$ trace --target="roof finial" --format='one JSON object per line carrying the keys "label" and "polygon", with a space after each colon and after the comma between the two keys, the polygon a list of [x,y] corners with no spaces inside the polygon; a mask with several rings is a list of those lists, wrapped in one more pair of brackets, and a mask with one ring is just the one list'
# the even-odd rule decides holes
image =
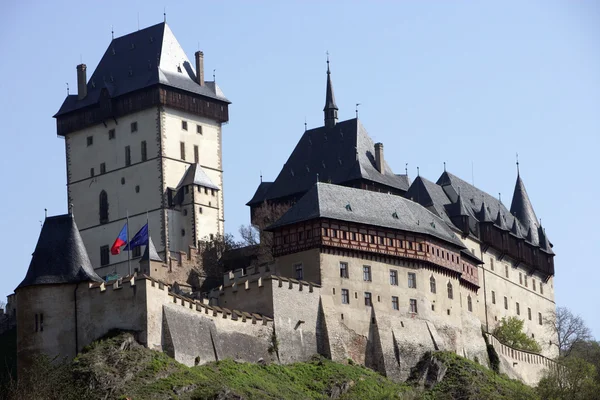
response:
{"label": "roof finial", "polygon": [[499,202],[502,203],[501,197],[501,193],[499,191]]}
{"label": "roof finial", "polygon": [[305,131],[307,131],[307,120],[305,115],[304,128],[305,126]]}
{"label": "roof finial", "polygon": [[319,180],[319,173],[317,173],[316,176],[316,181],[318,184]]}
{"label": "roof finial", "polygon": [[114,40],[114,27],[115,26],[111,25],[111,40]]}
{"label": "roof finial", "polygon": [[417,174],[418,178],[420,175],[420,170],[418,166],[417,167]]}
{"label": "roof finial", "polygon": [[444,172],[446,172],[446,163],[444,160],[443,164],[444,168]]}
{"label": "roof finial", "polygon": [[358,106],[362,104],[360,103],[356,103],[355,114],[356,112],[356,117],[358,120]]}
{"label": "roof finial", "polygon": [[408,176],[408,163],[405,163],[405,175]]}
{"label": "roof finial", "polygon": [[47,208],[44,209],[45,213],[45,220],[47,217]]}
{"label": "roof finial", "polygon": [[69,95],[69,84],[67,81],[66,85],[67,89],[67,95]]}
{"label": "roof finial", "polygon": [[519,165],[518,153],[516,153],[516,160],[517,172],[518,176],[520,176]]}
{"label": "roof finial", "polygon": [[213,69],[213,80],[216,85],[216,69]]}
{"label": "roof finial", "polygon": [[163,10],[164,23],[168,22],[167,21],[166,14],[166,7],[164,7]]}
{"label": "roof finial", "polygon": [[330,74],[329,59],[329,53],[330,52],[326,51],[327,65],[327,74]]}
{"label": "roof finial", "polygon": [[260,171],[260,181],[262,184],[263,180],[262,171]]}
{"label": "roof finial", "polygon": [[69,215],[73,216],[74,207],[73,203],[70,203],[69,206]]}

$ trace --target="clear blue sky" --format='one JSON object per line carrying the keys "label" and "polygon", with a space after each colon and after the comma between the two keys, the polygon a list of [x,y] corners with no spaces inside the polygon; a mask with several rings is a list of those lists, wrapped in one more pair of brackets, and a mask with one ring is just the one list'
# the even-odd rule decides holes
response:
{"label": "clear blue sky", "polygon": [[[225,177],[226,231],[236,233],[240,225],[249,223],[249,211],[244,205],[254,193],[261,171],[266,181],[274,179],[303,132],[305,116],[309,127],[321,126],[325,91],[325,51],[330,51],[335,92],[341,120],[354,117],[354,103],[360,103],[360,118],[374,140],[384,142],[386,159],[397,173],[402,173],[407,162],[413,179],[418,165],[423,176],[436,181],[446,160],[450,172],[470,181],[473,164],[475,184],[495,196],[498,192],[509,206],[516,176],[515,153],[519,153],[523,178],[537,214],[541,218],[556,251],[556,302],[581,314],[600,339],[600,278],[598,216],[595,212],[600,198],[600,3],[595,1],[407,2],[323,2],[197,1],[167,4],[167,21],[191,60],[198,44],[205,54],[206,71],[217,70],[217,81],[232,103],[229,123],[224,129],[223,149]],[[58,2],[5,0],[0,6],[0,106],[3,146],[1,162],[0,241],[4,244],[0,296],[10,294],[25,275],[47,207],[50,214],[66,213],[64,141],[57,137],[53,116],[66,96],[66,83],[76,92],[76,66],[82,59],[91,74],[108,45],[112,24],[117,37],[136,30],[139,22],[141,28],[161,22],[165,2],[147,1]]]}

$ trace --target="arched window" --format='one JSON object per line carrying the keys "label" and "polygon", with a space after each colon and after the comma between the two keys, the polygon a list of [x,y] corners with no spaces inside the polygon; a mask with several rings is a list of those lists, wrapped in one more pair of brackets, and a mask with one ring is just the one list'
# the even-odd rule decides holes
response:
{"label": "arched window", "polygon": [[448,296],[449,299],[453,299],[453,288],[451,282],[448,282],[447,286]]}
{"label": "arched window", "polygon": [[108,222],[108,214],[109,216],[108,210],[109,208],[107,195],[106,191],[102,190],[100,193],[99,200],[99,220],[101,224],[109,223]]}
{"label": "arched window", "polygon": [[436,293],[436,281],[434,277],[432,275],[430,278],[430,289],[431,293]]}
{"label": "arched window", "polygon": [[472,299],[470,295],[469,294],[467,298],[468,310],[470,312],[472,312]]}

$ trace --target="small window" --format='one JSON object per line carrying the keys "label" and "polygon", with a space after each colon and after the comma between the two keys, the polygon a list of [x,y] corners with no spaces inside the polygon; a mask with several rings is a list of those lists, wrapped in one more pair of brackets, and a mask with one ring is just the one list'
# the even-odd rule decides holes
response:
{"label": "small window", "polygon": [[146,161],[147,159],[147,145],[146,141],[142,141],[141,144],[141,159],[142,161]]}
{"label": "small window", "polygon": [[199,162],[199,147],[196,145],[194,145],[194,161],[197,165]]}
{"label": "small window", "polygon": [[201,125],[197,125],[197,134],[203,134],[203,127]]}
{"label": "small window", "polygon": [[528,318],[531,322],[532,318],[532,315],[531,308],[528,308]]}
{"label": "small window", "polygon": [[523,278],[522,273],[519,272],[519,283],[522,284],[523,284]]}
{"label": "small window", "polygon": [[214,197],[216,192],[215,189],[211,189],[211,196],[213,196]]}
{"label": "small window", "polygon": [[301,263],[296,263],[298,264],[294,264],[295,276],[297,280],[303,280],[303,264]]}
{"label": "small window", "polygon": [[396,286],[398,285],[398,275],[397,270],[390,270],[390,284]]}
{"label": "small window", "polygon": [[436,281],[434,277],[432,275],[430,278],[430,289],[431,293],[436,293]]}
{"label": "small window", "polygon": [[493,272],[494,270],[494,259],[490,257],[490,267]]}
{"label": "small window", "polygon": [[372,279],[371,274],[371,267],[369,266],[363,266],[363,280],[365,281],[369,281],[369,283]]}
{"label": "small window", "polygon": [[524,286],[527,287],[528,287],[528,278],[525,274],[524,279]]}
{"label": "small window", "polygon": [[509,269],[508,265],[505,265],[505,274],[506,278],[509,278]]}
{"label": "small window", "polygon": [[364,295],[365,306],[372,306],[372,296],[370,292],[365,292]]}
{"label": "small window", "polygon": [[540,287],[540,293],[543,294],[544,294],[543,289],[543,285],[540,281],[539,289]]}
{"label": "small window", "polygon": [[132,258],[141,257],[141,246],[138,246],[132,249]]}
{"label": "small window", "polygon": [[130,146],[126,146],[125,149],[125,164],[126,166],[130,166],[131,164],[131,151]]}
{"label": "small window", "polygon": [[399,310],[399,300],[397,296],[392,296],[392,306],[393,310]]}
{"label": "small window", "polygon": [[40,323],[39,324],[40,332],[43,332],[44,328],[44,314],[42,313],[40,313],[39,316]]}
{"label": "small window", "polygon": [[88,136],[87,139],[87,146],[92,146],[93,144],[93,136]]}
{"label": "small window", "polygon": [[507,311],[508,309],[508,300],[506,296],[504,296],[504,307]]}
{"label": "small window", "polygon": [[349,293],[348,289],[342,289],[341,293],[342,303],[343,304],[349,304]]}
{"label": "small window", "polygon": [[132,122],[130,126],[131,128],[131,132],[134,133],[132,132],[137,132],[138,130],[138,126],[137,122]]}
{"label": "small window", "polygon": [[492,303],[492,304],[496,304],[496,302],[495,291],[491,291]]}
{"label": "small window", "polygon": [[124,185],[126,181],[124,177],[122,177],[121,180],[121,184]]}
{"label": "small window", "polygon": [[408,287],[411,288],[417,288],[416,279],[416,274],[414,273],[409,272],[408,275]]}
{"label": "small window", "polygon": [[106,165],[105,163],[101,163],[100,166],[100,172],[101,174],[105,174],[106,172]]}
{"label": "small window", "polygon": [[180,156],[181,160],[186,160],[185,153],[185,142],[180,142]]}
{"label": "small window", "polygon": [[411,299],[409,300],[410,308],[410,313],[415,314],[417,314],[417,300],[415,299]]}
{"label": "small window", "polygon": [[95,172],[93,167],[91,168],[90,169],[90,176],[93,177],[95,176]]}
{"label": "small window", "polygon": [[516,314],[519,315],[520,315],[520,306],[518,302],[516,302]]}
{"label": "small window", "polygon": [[448,281],[447,287],[447,291],[448,297],[449,299],[453,299],[453,288],[451,283],[449,282]]}
{"label": "small window", "polygon": [[203,212],[203,211],[202,207],[199,207],[199,210],[198,210],[201,215]]}
{"label": "small window", "polygon": [[115,139],[115,134],[116,136],[115,129],[110,129],[108,132],[108,136],[109,140],[111,140]]}
{"label": "small window", "polygon": [[467,296],[467,301],[468,311],[471,312],[472,312],[472,299],[470,295]]}
{"label": "small window", "polygon": [[532,287],[533,291],[536,291],[536,283],[535,279],[532,279]]}
{"label": "small window", "polygon": [[340,262],[339,267],[340,265],[340,277],[343,278],[349,278],[348,263],[344,262]]}
{"label": "small window", "polygon": [[186,130],[188,130],[188,126],[187,121],[181,121],[182,130],[188,131]]}
{"label": "small window", "polygon": [[538,313],[538,319],[539,325],[542,325],[542,314],[540,313]]}
{"label": "small window", "polygon": [[186,232],[185,233],[185,229],[181,229],[181,236],[185,236]]}
{"label": "small window", "polygon": [[109,246],[107,245],[103,245],[105,246],[101,246],[100,251],[100,256],[101,260],[100,261],[100,265],[103,266],[108,265],[110,261],[109,260]]}
{"label": "small window", "polygon": [[140,192],[140,187],[141,186],[137,185],[135,187],[135,192],[138,193]]}

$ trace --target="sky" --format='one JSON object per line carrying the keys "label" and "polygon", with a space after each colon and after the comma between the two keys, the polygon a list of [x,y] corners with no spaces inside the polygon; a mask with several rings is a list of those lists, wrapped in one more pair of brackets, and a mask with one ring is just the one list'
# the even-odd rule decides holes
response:
{"label": "sky", "polygon": [[600,264],[598,260],[600,241],[595,212],[600,200],[600,3],[596,1],[518,1],[478,2],[456,1],[272,1],[196,1],[192,2],[120,1],[97,2],[1,1],[0,48],[0,117],[4,152],[0,160],[0,176],[4,195],[0,197],[0,241],[6,245],[0,285],[0,299],[11,293],[25,276],[47,208],[50,216],[67,212],[64,139],[57,137],[54,116],[65,98],[67,85],[76,93],[76,64],[87,63],[89,77],[110,42],[112,26],[116,37],[161,22],[165,8],[169,25],[190,59],[198,48],[204,51],[207,76],[215,68],[217,82],[230,101],[230,121],[223,129],[224,184],[226,232],[237,234],[240,225],[249,224],[249,209],[244,205],[252,196],[261,179],[274,180],[302,134],[306,119],[309,128],[323,125],[327,50],[331,57],[332,76],[340,120],[353,118],[358,102],[361,121],[374,140],[385,144],[385,159],[396,173],[403,173],[407,163],[410,178],[419,173],[434,182],[443,171],[444,161],[448,170],[493,195],[499,194],[509,207],[516,178],[515,156],[518,152],[521,174],[537,215],[541,219],[556,253],[555,295],[557,304],[580,314],[600,340]]}

